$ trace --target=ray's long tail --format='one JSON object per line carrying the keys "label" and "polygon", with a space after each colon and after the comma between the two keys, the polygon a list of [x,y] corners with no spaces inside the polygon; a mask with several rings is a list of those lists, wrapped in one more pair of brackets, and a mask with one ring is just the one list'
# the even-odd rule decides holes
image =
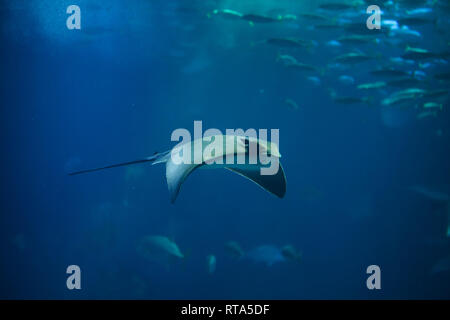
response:
{"label": "ray's long tail", "polygon": [[77,171],[69,173],[70,176],[86,173],[98,171],[106,169],[131,165],[149,162],[154,164],[164,162],[167,160],[167,156],[169,155],[170,151],[165,151],[167,152],[157,153],[147,158],[126,162],[120,163],[107,166]]}

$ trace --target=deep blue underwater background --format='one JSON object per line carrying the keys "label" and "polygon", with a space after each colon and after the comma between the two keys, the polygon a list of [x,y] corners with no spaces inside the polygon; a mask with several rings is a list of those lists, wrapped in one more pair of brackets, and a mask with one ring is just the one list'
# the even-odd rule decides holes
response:
{"label": "deep blue underwater background", "polygon": [[[411,191],[411,185],[435,186],[450,185],[449,114],[445,107],[438,117],[418,121],[414,116],[393,128],[382,124],[379,105],[347,105],[334,103],[326,91],[331,88],[349,95],[360,94],[325,72],[318,87],[298,73],[285,69],[275,61],[279,48],[257,43],[270,36],[290,36],[313,39],[319,44],[313,53],[296,49],[290,52],[308,63],[325,68],[335,54],[322,43],[342,36],[340,29],[306,33],[307,25],[279,29],[270,25],[255,25],[206,16],[221,1],[106,1],[5,1],[0,1],[1,50],[0,55],[0,136],[2,153],[0,159],[1,194],[0,211],[0,298],[63,299],[93,298],[134,299],[295,299],[450,298],[449,266],[442,272],[430,272],[438,260],[449,256],[450,244],[445,236],[447,219],[443,205]],[[70,171],[138,159],[172,148],[171,132],[178,127],[193,130],[193,120],[203,120],[203,128],[279,128],[282,162],[287,178],[287,194],[280,200],[247,180],[226,170],[197,170],[185,181],[175,205],[170,203],[163,165],[140,165],[77,176],[66,175]],[[303,253],[301,264],[289,261],[268,266],[245,259],[233,260],[225,252],[224,243],[236,240],[246,252],[260,245],[293,245]],[[136,245],[144,235],[170,236],[187,255],[183,261],[162,266],[137,255]],[[81,5],[83,30],[66,29],[66,7],[71,4]],[[66,268],[73,263],[82,269],[82,290],[66,289]],[[381,266],[381,291],[366,289],[366,267],[373,264]],[[432,48],[449,36],[433,32],[431,25],[418,28],[425,35],[418,46]],[[373,81],[362,70],[371,70],[382,61],[376,60],[340,72],[353,75],[360,83]],[[368,53],[387,55],[403,49],[380,45],[366,48]],[[213,253],[217,258],[217,272],[208,275],[205,256]],[[292,110],[282,101],[288,97],[296,101],[300,109]]]}

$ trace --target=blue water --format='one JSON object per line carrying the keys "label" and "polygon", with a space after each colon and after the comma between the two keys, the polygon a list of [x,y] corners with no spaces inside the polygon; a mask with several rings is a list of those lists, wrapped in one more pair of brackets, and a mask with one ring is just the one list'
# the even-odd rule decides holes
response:
{"label": "blue water", "polygon": [[[354,47],[328,48],[324,44],[345,34],[341,29],[309,32],[307,23],[283,26],[252,25],[205,15],[216,8],[226,8],[226,1],[108,1],[108,6],[97,0],[45,1],[4,0],[0,5],[1,46],[0,55],[1,200],[0,229],[0,298],[61,299],[95,298],[132,299],[335,299],[450,298],[450,268],[438,273],[430,272],[437,261],[450,255],[450,243],[446,237],[445,205],[411,191],[411,185],[436,186],[450,185],[448,93],[439,116],[419,120],[404,113],[394,117],[393,127],[382,122],[380,100],[400,88],[387,88],[374,94],[374,104],[336,104],[329,94],[331,88],[345,96],[361,96],[361,90],[338,82],[339,75],[351,75],[360,83],[376,81],[367,71],[386,64],[387,58],[402,55],[404,47],[383,43],[360,46],[363,51],[379,58],[342,71],[333,70],[317,75],[322,82],[317,87],[300,72],[290,70],[275,61],[278,52],[295,55],[300,61],[326,69],[334,57]],[[193,131],[194,120],[202,120],[204,129],[251,128],[279,128],[281,160],[287,177],[287,193],[281,200],[247,180],[226,170],[198,170],[188,177],[174,205],[170,203],[163,165],[145,164],[71,177],[67,172],[143,158],[175,146],[169,139],[173,130],[183,128]],[[246,252],[261,245],[293,245],[302,252],[302,262],[285,261],[268,266],[246,259],[233,259],[225,252],[225,242],[237,241]],[[174,240],[187,257],[165,266],[139,256],[135,247],[145,235],[162,235]],[[415,27],[424,37],[411,43],[418,47],[439,51],[448,50],[449,32],[438,32],[433,24]],[[259,43],[268,37],[291,37],[315,40],[314,49],[286,49]],[[427,69],[427,90],[445,88],[449,85],[432,79],[434,73],[450,71],[444,59]],[[66,29],[66,7],[78,3],[82,14],[82,30]],[[73,264],[81,267],[81,290],[66,289],[66,267]],[[375,264],[381,268],[381,290],[366,289],[366,267]],[[207,272],[206,255],[215,254],[218,266],[212,275]],[[300,109],[292,110],[282,101],[287,98],[295,100]],[[434,9],[441,20],[448,24],[449,14]],[[363,28],[367,15],[360,15]]]}

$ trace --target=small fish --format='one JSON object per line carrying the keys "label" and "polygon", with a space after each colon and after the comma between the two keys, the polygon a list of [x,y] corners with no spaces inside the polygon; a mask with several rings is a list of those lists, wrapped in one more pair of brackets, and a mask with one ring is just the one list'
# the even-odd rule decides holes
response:
{"label": "small fish", "polygon": [[359,89],[376,89],[381,88],[386,86],[386,83],[381,81],[377,81],[379,82],[369,83],[361,84],[356,87]]}
{"label": "small fish", "polygon": [[415,61],[427,59],[436,58],[437,56],[436,54],[431,52],[425,51],[418,51],[418,49],[414,50],[410,50],[406,52],[406,53],[402,55],[402,58],[409,60],[413,60]]}
{"label": "small fish", "polygon": [[318,68],[314,66],[298,62],[293,63],[288,65],[286,65],[286,67],[293,68],[300,71],[306,71],[317,72],[318,70]]}
{"label": "small fish", "polygon": [[335,61],[339,63],[350,64],[355,64],[365,62],[372,59],[372,57],[366,55],[361,53],[356,52],[352,52],[350,53],[344,54],[334,58],[334,62]]}
{"label": "small fish", "polygon": [[432,8],[415,8],[417,9],[407,10],[406,9],[406,14],[411,16],[414,15],[424,15],[432,12],[433,11]]}
{"label": "small fish", "polygon": [[382,105],[388,106],[389,105],[397,105],[405,103],[411,100],[413,100],[417,98],[414,94],[404,94],[406,95],[395,96],[386,98],[382,100]]}
{"label": "small fish", "polygon": [[413,71],[412,75],[414,79],[421,80],[425,80],[425,79],[427,76],[428,75],[424,72],[420,70],[416,70],[414,71]]}
{"label": "small fish", "polygon": [[418,31],[410,29],[408,26],[404,25],[401,27],[394,27],[390,29],[388,34],[390,37],[394,37],[421,38],[422,36],[422,34]]}
{"label": "small fish", "polygon": [[426,112],[422,112],[417,115],[417,119],[422,119],[430,117],[435,117],[437,116],[437,112],[433,111],[424,111]]}
{"label": "small fish", "polygon": [[277,56],[276,60],[277,62],[281,61],[285,66],[287,66],[298,63],[295,57],[294,57],[290,55],[285,55],[278,53]]}
{"label": "small fish", "polygon": [[410,89],[403,90],[395,93],[396,95],[413,94],[419,96],[423,96],[426,92],[426,90],[418,88],[408,88]]}
{"label": "small fish", "polygon": [[242,18],[243,16],[243,14],[239,12],[232,10],[228,9],[224,9],[220,10],[217,9],[213,11],[214,16],[215,15],[217,15],[223,18],[233,20],[237,20]]}
{"label": "small fish", "polygon": [[278,19],[284,21],[293,21],[297,20],[297,16],[292,14],[284,14],[286,15],[282,15],[278,16]]}
{"label": "small fish", "polygon": [[414,65],[416,61],[412,60],[405,59],[401,57],[392,57],[388,59],[390,60],[389,61],[395,64],[402,65]]}
{"label": "small fish", "polygon": [[285,98],[287,99],[284,99],[284,103],[288,105],[289,109],[294,110],[298,110],[299,108],[298,104],[293,100],[289,98]]}
{"label": "small fish", "polygon": [[307,80],[313,84],[313,85],[318,86],[321,84],[321,81],[319,77],[315,76],[310,76],[306,78]]}
{"label": "small fish", "polygon": [[326,45],[326,46],[333,47],[341,47],[342,45],[339,41],[335,40],[331,40],[327,42]]}
{"label": "small fish", "polygon": [[441,104],[434,102],[426,102],[428,103],[424,103],[423,106],[424,109],[437,109],[435,108],[442,110],[443,108],[443,104]]}
{"label": "small fish", "polygon": [[208,255],[206,258],[207,266],[207,270],[209,274],[213,274],[215,272],[216,268],[216,257],[213,255]]}
{"label": "small fish", "polygon": [[405,50],[407,52],[425,53],[426,53],[430,52],[429,51],[425,49],[419,48],[410,47],[409,45],[408,45]]}
{"label": "small fish", "polygon": [[424,62],[426,63],[421,63],[417,64],[419,65],[419,68],[423,69],[427,69],[435,65],[429,62]]}
{"label": "small fish", "polygon": [[149,260],[155,260],[153,261],[163,262],[169,257],[173,257],[182,259],[184,256],[181,252],[177,244],[171,240],[164,236],[144,236],[141,240],[137,248],[137,252],[142,256]]}
{"label": "small fish", "polygon": [[395,20],[383,19],[381,23],[382,26],[385,27],[390,28],[388,29],[393,29],[398,28],[398,24],[399,25],[397,21]]}
{"label": "small fish", "polygon": [[382,105],[394,105],[399,104],[422,97],[425,93],[426,91],[422,89],[416,88],[410,88],[408,89],[407,89],[395,92],[388,97],[382,100]]}
{"label": "small fish", "polygon": [[347,85],[351,85],[354,84],[355,80],[352,76],[345,75],[341,75],[338,79],[340,83]]}

